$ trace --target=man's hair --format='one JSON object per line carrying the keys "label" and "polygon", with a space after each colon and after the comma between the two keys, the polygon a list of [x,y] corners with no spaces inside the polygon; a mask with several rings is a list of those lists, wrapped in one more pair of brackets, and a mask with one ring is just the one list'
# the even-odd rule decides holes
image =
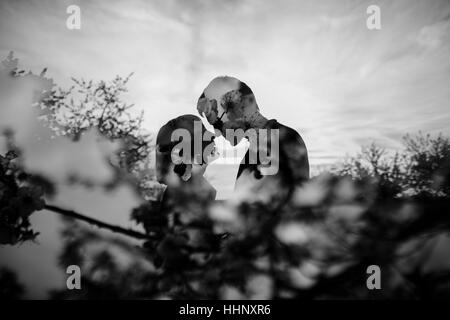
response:
{"label": "man's hair", "polygon": [[[251,95],[249,101],[256,110],[259,110],[254,93],[247,84],[234,77],[226,76],[220,76],[211,80],[208,85],[207,85],[198,99],[197,106],[197,110],[200,115],[206,117],[209,123],[213,125],[215,129],[222,131],[223,125],[225,121],[223,119],[224,115],[228,113],[230,109],[233,110],[234,103],[238,102],[233,99],[233,92],[238,94],[234,96],[239,98]],[[224,99],[226,100],[224,105]]]}
{"label": "man's hair", "polygon": [[247,84],[241,81],[240,82],[239,92],[243,95],[253,94],[252,90],[248,86]]}

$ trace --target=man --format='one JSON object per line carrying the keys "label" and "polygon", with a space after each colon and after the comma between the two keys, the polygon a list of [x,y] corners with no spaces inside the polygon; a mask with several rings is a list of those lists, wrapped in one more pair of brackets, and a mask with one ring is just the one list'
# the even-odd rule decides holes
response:
{"label": "man", "polygon": [[[237,197],[242,197],[247,201],[261,201],[266,203],[281,202],[288,200],[296,187],[309,178],[309,164],[306,146],[300,135],[293,129],[279,123],[275,119],[269,120],[261,114],[253,92],[244,82],[232,77],[225,76],[213,79],[205,89],[198,100],[197,108],[200,115],[205,116],[208,121],[216,130],[216,135],[222,135],[233,145],[238,144],[244,137],[249,140],[250,146],[239,167],[235,188]],[[267,154],[268,149],[272,152]],[[235,133],[240,130],[240,134]]]}

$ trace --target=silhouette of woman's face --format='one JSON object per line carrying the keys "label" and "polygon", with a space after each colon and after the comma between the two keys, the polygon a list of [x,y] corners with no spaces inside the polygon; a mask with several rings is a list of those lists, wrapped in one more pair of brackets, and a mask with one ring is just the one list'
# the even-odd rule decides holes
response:
{"label": "silhouette of woman's face", "polygon": [[[170,180],[180,179],[186,181],[190,179],[192,175],[200,174],[203,175],[208,163],[214,159],[215,153],[214,134],[206,130],[201,121],[201,119],[193,115],[183,115],[170,121],[160,129],[158,133],[156,147],[156,171],[158,181],[168,184]],[[185,135],[181,138],[174,139],[173,133],[180,129]],[[177,150],[181,142],[185,143],[190,147],[185,150]],[[196,150],[196,144],[200,145],[202,150]],[[197,154],[200,151],[201,155]],[[182,153],[189,152],[186,154]]]}

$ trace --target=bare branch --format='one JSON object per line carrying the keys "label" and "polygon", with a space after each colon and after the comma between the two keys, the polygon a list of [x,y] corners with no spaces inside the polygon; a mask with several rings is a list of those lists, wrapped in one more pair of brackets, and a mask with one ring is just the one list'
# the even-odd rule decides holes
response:
{"label": "bare branch", "polygon": [[100,228],[107,229],[113,232],[118,233],[132,237],[138,239],[142,239],[149,240],[154,238],[151,235],[130,229],[123,228],[119,226],[109,224],[83,215],[71,210],[67,210],[56,206],[50,205],[45,205],[44,209],[75,219],[83,221],[96,226]]}

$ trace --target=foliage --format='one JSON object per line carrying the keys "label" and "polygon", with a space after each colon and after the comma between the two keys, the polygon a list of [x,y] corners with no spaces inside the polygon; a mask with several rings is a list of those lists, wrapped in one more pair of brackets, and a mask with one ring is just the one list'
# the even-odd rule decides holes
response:
{"label": "foliage", "polygon": [[[56,299],[86,299],[181,298],[202,299],[295,298],[314,299],[337,298],[432,298],[450,294],[450,278],[447,272],[425,272],[422,267],[428,258],[429,247],[438,236],[449,231],[449,140],[443,137],[409,136],[405,138],[405,150],[392,155],[375,145],[369,146],[330,173],[318,176],[298,187],[287,202],[274,208],[243,194],[228,202],[212,201],[201,177],[194,174],[186,184],[182,182],[167,189],[163,200],[154,193],[163,187],[150,178],[151,173],[146,166],[150,148],[148,137],[140,132],[141,118],[130,116],[129,107],[118,98],[124,92],[128,78],[117,77],[111,83],[77,80],[71,90],[54,89],[41,98],[39,106],[45,111],[43,119],[55,133],[76,140],[89,128],[96,127],[107,139],[128,141],[118,154],[116,167],[133,175],[133,181],[146,201],[131,211],[131,219],[145,227],[145,241],[140,236],[137,243],[111,237],[69,221],[63,234],[64,248],[60,258],[61,267],[76,263],[82,270],[82,290],[54,290],[50,296]],[[15,237],[2,237],[3,243],[13,244],[36,236],[28,221],[29,215],[43,207],[40,189],[51,190],[41,179],[28,180],[22,185],[19,151],[12,150],[1,157],[1,227],[15,232]],[[373,264],[379,265],[383,271],[382,290],[367,290],[367,267]],[[18,163],[19,168],[11,169],[14,163]]]}
{"label": "foliage", "polygon": [[0,300],[13,300],[22,299],[25,292],[23,285],[19,282],[16,275],[12,270],[5,268],[0,268]]}
{"label": "foliage", "polygon": [[[16,244],[28,240],[32,240],[39,234],[32,229],[29,218],[32,213],[42,209],[45,203],[43,198],[44,190],[43,188],[46,183],[45,179],[35,176],[29,175],[22,171],[15,161],[18,157],[18,153],[10,142],[10,149],[4,156],[0,154],[0,244]],[[12,138],[7,134],[9,142]]]}
{"label": "foliage", "polygon": [[[41,123],[51,129],[56,136],[62,136],[74,141],[80,140],[83,134],[93,128],[106,138],[113,141],[120,141],[122,147],[110,159],[110,164],[115,173],[115,178],[106,185],[109,190],[124,182],[131,182],[139,192],[147,197],[152,197],[154,192],[152,181],[153,173],[150,167],[151,140],[148,134],[141,129],[142,115],[136,116],[127,111],[133,106],[125,103],[120,99],[120,94],[126,92],[126,84],[130,78],[117,77],[109,83],[102,81],[96,83],[73,79],[75,85],[67,90],[56,88],[52,79],[45,78],[46,68],[38,76],[19,69],[17,60],[11,52],[2,63],[1,74],[2,85],[12,84],[16,86],[20,83],[25,83],[31,79],[39,79],[39,85],[33,89],[33,107]],[[14,244],[33,239],[39,234],[32,229],[29,218],[32,213],[43,209],[46,204],[44,198],[51,199],[57,190],[54,181],[38,173],[27,172],[23,165],[22,150],[14,142],[14,128],[7,128],[3,134],[6,142],[7,152],[0,157],[0,244]],[[71,183],[86,183],[75,176],[70,176]],[[75,101],[75,92],[78,99]]]}
{"label": "foliage", "polygon": [[[322,175],[299,187],[288,204],[275,210],[248,199],[232,203],[209,202],[206,192],[195,176],[188,187],[182,184],[174,188],[166,202],[151,201],[132,211],[132,218],[143,225],[154,238],[143,243],[143,249],[152,266],[146,288],[132,294],[126,298],[231,298],[236,299],[259,298],[359,298],[433,298],[449,295],[450,278],[446,272],[425,272],[421,270],[429,246],[440,232],[448,232],[449,197],[436,188],[433,193],[403,192],[405,188],[412,188],[411,167],[405,159],[416,159],[415,153],[408,150],[405,154],[396,154],[394,158],[382,157],[382,150],[373,145],[355,158],[367,160],[354,166],[359,169],[351,176],[346,173]],[[373,264],[379,265],[383,271],[383,291],[368,291],[366,285],[367,267]],[[433,163],[421,163],[420,167],[430,167],[442,170],[435,162],[437,158],[426,157]],[[443,170],[431,175],[442,182]],[[437,186],[433,179],[429,185]],[[343,170],[350,168],[346,162]],[[440,188],[449,187],[441,183]]]}
{"label": "foliage", "polygon": [[449,197],[449,179],[448,175],[450,164],[450,142],[448,138],[444,137],[440,134],[435,137],[419,132],[419,134],[412,136],[408,134],[403,138],[404,146],[403,150],[390,154],[383,148],[374,144],[367,147],[363,147],[360,153],[355,156],[349,158],[333,170],[339,175],[348,175],[355,179],[374,178],[380,188],[380,195],[388,197],[394,196],[403,197],[410,195],[421,196]]}
{"label": "foliage", "polygon": [[433,194],[437,196],[449,196],[450,192],[449,186],[450,158],[450,143],[449,139],[440,135],[434,138],[430,134],[424,135],[420,133],[417,137],[412,137],[408,135],[405,137],[406,149],[407,154],[410,159],[406,174],[409,186],[418,193],[424,193]]}
{"label": "foliage", "polygon": [[99,133],[110,140],[119,140],[123,145],[113,162],[116,168],[130,174],[139,179],[152,179],[153,173],[149,168],[151,145],[150,135],[142,129],[143,111],[139,115],[129,112],[134,105],[128,104],[121,99],[121,95],[127,92],[126,86],[132,74],[124,78],[118,76],[109,82],[101,81],[95,83],[91,80],[87,81],[83,79],[79,80],[72,78],[74,85],[67,90],[60,88],[53,89],[48,96],[40,100],[40,108],[46,112],[42,120],[59,136],[66,136],[76,141],[80,138],[83,133],[93,128],[98,129]]}

